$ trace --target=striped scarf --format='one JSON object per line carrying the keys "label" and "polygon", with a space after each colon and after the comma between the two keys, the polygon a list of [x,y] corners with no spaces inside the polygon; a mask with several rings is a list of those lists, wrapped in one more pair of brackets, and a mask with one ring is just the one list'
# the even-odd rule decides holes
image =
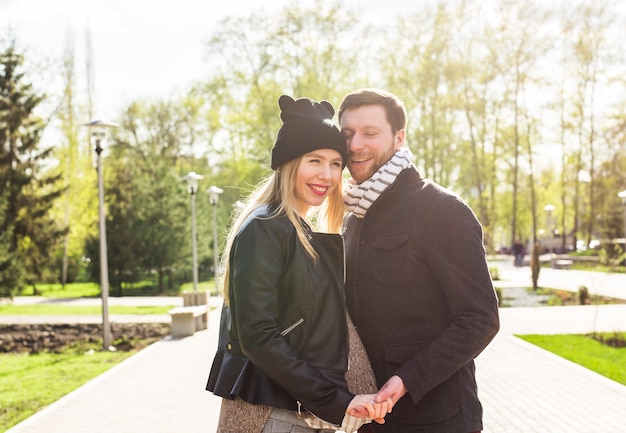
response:
{"label": "striped scarf", "polygon": [[360,184],[354,184],[351,178],[344,187],[345,191],[343,197],[347,210],[359,218],[363,218],[369,208],[380,195],[393,183],[400,172],[405,169],[413,166],[412,160],[413,156],[408,148],[402,146],[387,163],[382,166],[368,179]]}

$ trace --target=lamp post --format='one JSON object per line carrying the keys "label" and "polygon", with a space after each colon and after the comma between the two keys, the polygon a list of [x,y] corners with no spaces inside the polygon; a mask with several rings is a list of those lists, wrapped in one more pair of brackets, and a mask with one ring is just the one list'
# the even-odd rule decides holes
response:
{"label": "lamp post", "polygon": [[102,305],[103,331],[103,350],[111,350],[111,330],[109,321],[108,304],[109,285],[106,231],[104,203],[104,189],[102,163],[101,152],[102,154],[102,142],[106,140],[106,133],[108,128],[118,127],[116,124],[99,120],[95,120],[82,126],[88,126],[91,135],[90,139],[93,141],[97,158],[97,164],[99,215],[99,235],[100,257],[100,278]]}
{"label": "lamp post", "polygon": [[214,279],[216,295],[219,294],[217,273],[218,271],[218,261],[219,255],[218,251],[217,230],[217,204],[219,199],[219,195],[224,191],[218,187],[213,185],[206,191],[209,195],[209,201],[213,208],[213,233],[214,255]]}
{"label": "lamp post", "polygon": [[195,200],[195,198],[198,188],[198,181],[204,177],[192,171],[182,178],[187,182],[187,190],[191,197],[191,209],[192,231],[192,255],[193,289],[194,293],[197,293],[198,285],[197,257],[196,232]]}
{"label": "lamp post", "polygon": [[622,203],[624,206],[624,250],[626,253],[626,189],[617,193],[617,196],[622,199]]}
{"label": "lamp post", "polygon": [[552,218],[552,213],[555,209],[555,206],[551,204],[548,204],[544,206],[544,210],[547,214],[548,238],[550,255],[552,256],[553,250],[553,244],[554,232],[552,226],[553,225]]}

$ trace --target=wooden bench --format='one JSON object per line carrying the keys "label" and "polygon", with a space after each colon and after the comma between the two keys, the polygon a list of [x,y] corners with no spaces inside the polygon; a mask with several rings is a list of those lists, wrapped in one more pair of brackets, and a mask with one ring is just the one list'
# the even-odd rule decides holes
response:
{"label": "wooden bench", "polygon": [[569,269],[573,263],[573,260],[569,259],[558,259],[554,261],[554,268],[557,269]]}
{"label": "wooden bench", "polygon": [[208,307],[205,303],[205,305],[177,307],[168,311],[171,317],[171,335],[174,337],[181,337],[193,335],[196,331],[207,328],[207,317]]}

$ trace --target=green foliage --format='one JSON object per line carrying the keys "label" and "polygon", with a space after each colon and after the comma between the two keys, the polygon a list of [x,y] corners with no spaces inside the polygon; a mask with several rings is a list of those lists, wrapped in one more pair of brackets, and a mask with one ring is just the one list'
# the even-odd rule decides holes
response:
{"label": "green foliage", "polygon": [[[522,335],[518,337],[545,349],[622,384],[626,385],[626,349],[611,347],[603,344],[588,336],[576,335]],[[626,335],[622,333],[622,341],[626,339]]]}
{"label": "green foliage", "polygon": [[599,255],[599,251],[595,249],[585,249],[587,250],[579,251],[575,251],[568,254],[571,255],[575,257],[596,257]]}
{"label": "green foliage", "polygon": [[[237,161],[246,158],[268,167],[269,150],[273,144],[280,122],[277,101],[282,92],[297,97],[307,96],[317,100],[326,99],[337,105],[341,97],[353,88],[360,65],[364,64],[365,57],[359,55],[358,47],[365,41],[358,37],[358,20],[351,12],[331,2],[301,4],[294,2],[277,13],[252,12],[248,17],[226,17],[206,43],[207,54],[215,66],[212,77],[206,85],[199,89],[203,95],[219,93],[221,106],[229,108],[221,113],[223,129],[222,145],[217,149],[222,155],[222,160],[233,159]],[[248,183],[256,183],[259,179],[247,179]]]}
{"label": "green foliage", "polygon": [[622,265],[626,264],[626,252],[622,246],[622,245],[615,243],[609,243],[604,245],[603,244],[599,254],[601,263],[605,265],[612,270],[616,270]]}
{"label": "green foliage", "polygon": [[494,280],[495,281],[500,279],[499,271],[499,267],[491,267],[489,268],[492,280]]}
{"label": "green foliage", "polygon": [[626,300],[588,293],[585,295],[585,286],[581,286],[578,292],[574,292],[566,290],[560,289],[540,288],[536,289],[529,288],[529,292],[531,289],[535,295],[548,295],[547,305],[551,306],[566,306],[580,305],[580,293],[583,293],[582,297],[585,297],[587,304],[599,305],[612,304],[622,304],[626,303]]}
{"label": "green foliage", "polygon": [[10,236],[12,232],[12,226],[6,222],[6,215],[5,211],[6,207],[5,191],[0,190],[0,225],[6,229],[0,231],[0,298],[5,297],[12,297],[14,293],[12,289],[20,285],[22,280],[24,271],[23,266],[16,251],[11,251]]}
{"label": "green foliage", "polygon": [[[198,285],[198,291],[214,292],[215,284],[213,280],[211,281],[199,282]],[[193,284],[194,283],[190,282],[189,283],[185,283],[180,286],[180,291],[181,293],[185,291],[193,291]]]}
{"label": "green foliage", "polygon": [[495,288],[499,308],[504,306],[504,299],[502,289],[498,287]]}
{"label": "green foliage", "polygon": [[578,290],[578,297],[580,305],[585,305],[588,303],[589,299],[589,291],[587,287],[585,286],[580,286]]}
{"label": "green foliage", "polygon": [[55,299],[58,298],[72,298],[95,297],[100,296],[100,288],[98,284],[90,282],[85,283],[71,283],[63,285],[64,284],[59,283],[37,284],[36,286],[26,287],[21,291],[20,295],[26,295],[31,294],[28,292],[36,293],[42,297]]}
{"label": "green foliage", "polygon": [[[61,283],[45,284],[38,284],[35,286],[26,286],[19,294],[23,296],[28,296],[34,294],[47,298],[55,299],[70,298],[89,298],[100,297],[100,288],[99,283],[87,282],[85,283],[70,283],[63,285]],[[147,278],[147,277],[135,282],[122,284],[123,293],[127,296],[153,296],[158,295],[158,281],[154,278]],[[178,296],[180,292],[191,287],[191,283],[187,283],[176,281],[176,288],[163,293],[169,296]],[[209,287],[214,284],[212,280],[199,282],[199,287]]]}
{"label": "green foliage", "polygon": [[[158,277],[158,294],[164,293],[164,277],[171,274],[173,270],[180,262],[189,240],[186,229],[188,225],[188,197],[177,168],[177,162],[187,146],[193,145],[193,131],[194,116],[173,104],[161,103],[135,102],[128,107],[121,122],[121,130],[117,132],[110,148],[110,156],[106,161],[106,198],[108,206],[107,227],[107,238],[110,280],[113,294],[121,295],[124,284],[138,282],[145,272],[155,271]],[[99,239],[91,238],[88,244],[89,255],[93,262],[92,274],[95,279],[99,273]],[[169,289],[173,289],[173,282],[169,278]]]}
{"label": "green foliage", "polygon": [[94,170],[93,161],[95,155],[88,128],[81,125],[90,115],[91,110],[78,102],[80,94],[77,88],[77,73],[75,69],[74,56],[69,47],[64,56],[61,73],[64,88],[56,115],[60,124],[61,136],[55,144],[54,155],[59,164],[50,170],[58,179],[58,186],[64,189],[63,195],[57,200],[50,214],[59,225],[67,230],[62,241],[55,247],[54,262],[50,266],[43,280],[50,282],[59,281],[63,283],[75,281],[82,276],[84,265],[85,242],[91,231],[97,228],[98,207],[97,188],[97,170]]}
{"label": "green foliage", "polygon": [[0,189],[2,193],[0,204],[3,210],[3,217],[0,221],[1,244],[0,263],[0,295],[9,296],[26,281],[35,281],[41,279],[45,269],[51,261],[52,250],[65,231],[51,218],[50,209],[63,191],[54,185],[58,178],[46,174],[44,168],[46,160],[50,155],[51,149],[42,149],[40,145],[41,136],[47,124],[36,113],[45,95],[38,94],[29,81],[24,66],[24,56],[18,49],[15,41],[5,44],[0,41]]}
{"label": "green foliage", "polygon": [[[205,40],[206,57],[211,66],[207,76],[179,95],[151,101],[131,101],[118,117],[119,126],[104,151],[104,163],[111,292],[120,294],[152,272],[159,292],[175,292],[177,280],[191,280],[191,248],[189,200],[179,179],[191,169],[205,176],[200,192],[212,184],[225,189],[216,208],[212,208],[204,194],[197,194],[197,236],[200,280],[212,278],[214,257],[212,211],[217,210],[218,245],[223,245],[233,206],[269,171],[270,151],[280,124],[276,99],[283,93],[328,100],[337,107],[343,95],[357,87],[380,87],[397,93],[406,103],[408,114],[407,143],[422,174],[458,192],[470,204],[483,225],[488,252],[517,238],[534,241],[533,234],[547,225],[541,205],[555,203],[554,226],[569,238],[612,239],[623,234],[622,209],[615,192],[622,189],[626,160],[623,98],[609,71],[623,64],[623,58],[612,50],[623,38],[625,27],[614,12],[615,4],[568,3],[558,10],[551,3],[506,1],[494,7],[480,2],[415,3],[403,9],[391,23],[371,22],[363,15],[334,1],[294,2],[273,13],[260,11],[225,18]],[[25,281],[82,280],[87,270],[90,280],[99,281],[95,172],[90,165],[92,152],[81,152],[75,118],[81,115],[71,57],[64,58],[62,99],[54,120],[60,120],[63,137],[51,155],[58,164],[50,173],[58,177],[55,188],[37,182],[21,189],[24,200],[17,200],[13,189],[0,185],[0,259],[0,291],[11,293]],[[24,144],[36,143],[45,121],[26,115]],[[42,171],[20,160],[19,176],[11,178],[12,186],[24,180],[28,168],[41,179]],[[19,106],[21,116],[40,102],[42,96],[33,91]],[[543,159],[548,147],[562,151],[562,159],[547,167]],[[614,95],[616,104],[593,103],[603,94]],[[0,180],[9,179],[6,163],[0,157]],[[64,230],[68,232],[61,244],[56,236]],[[38,149],[30,155],[45,157],[45,150]],[[56,192],[55,208],[46,207]],[[581,180],[583,171],[589,174],[590,182]],[[23,87],[25,96],[33,88]]]}

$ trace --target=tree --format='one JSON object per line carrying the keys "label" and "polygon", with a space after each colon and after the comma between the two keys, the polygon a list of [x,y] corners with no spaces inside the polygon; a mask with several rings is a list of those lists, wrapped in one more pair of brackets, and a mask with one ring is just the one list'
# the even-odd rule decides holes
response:
{"label": "tree", "polygon": [[398,54],[386,59],[380,59],[379,63],[384,65],[383,77],[387,84],[388,89],[400,96],[406,105],[408,118],[407,141],[424,176],[432,179],[445,186],[452,187],[458,177],[458,141],[454,137],[452,132],[455,121],[455,102],[453,97],[458,84],[458,72],[456,60],[452,58],[453,28],[456,24],[449,7],[441,5],[434,10],[427,9],[406,17],[400,17],[398,25],[393,27],[385,41],[387,47],[396,47]]}
{"label": "tree", "polygon": [[37,93],[24,72],[24,55],[18,51],[14,39],[0,50],[0,188],[3,192],[5,203],[4,217],[0,230],[6,237],[8,247],[5,254],[19,256],[20,261],[13,261],[13,266],[6,270],[2,280],[14,282],[15,286],[2,288],[7,293],[12,293],[27,281],[33,283],[40,280],[44,269],[50,263],[51,251],[65,231],[51,218],[50,211],[54,200],[58,198],[63,191],[55,186],[58,177],[48,175],[44,168],[46,160],[50,155],[51,149],[40,149],[40,139],[47,123],[36,114],[36,110],[46,96]]}
{"label": "tree", "polygon": [[[194,143],[197,137],[196,125],[200,111],[192,101],[187,99],[174,101],[136,101],[127,107],[110,146],[110,156],[107,160],[106,185],[106,195],[108,208],[107,227],[111,281],[118,295],[122,295],[122,283],[135,281],[152,270],[158,275],[158,293],[164,292],[164,277],[181,264],[189,241],[187,234],[187,198],[181,178],[188,160],[194,160]],[[185,150],[191,155],[185,156]]]}
{"label": "tree", "polygon": [[[330,2],[323,2],[305,7],[294,2],[278,13],[272,15],[255,12],[246,17],[229,17],[222,21],[206,44],[208,58],[217,66],[212,77],[206,80],[212,92],[220,92],[222,105],[219,112],[222,119],[223,134],[215,145],[223,160],[233,157],[237,160],[242,154],[261,165],[266,171],[269,167],[269,150],[273,144],[280,121],[277,115],[277,100],[282,93],[288,93],[295,97],[310,97],[317,100],[326,99],[336,105],[341,97],[349,91],[357,80],[354,76],[362,56],[358,55],[359,38],[353,29],[355,18],[347,9]],[[215,83],[220,83],[221,90],[215,88]]]}
{"label": "tree", "polygon": [[[21,286],[24,270],[16,251],[10,251],[10,239],[13,229],[11,225],[7,224],[6,219],[6,194],[4,190],[0,190],[0,226],[4,228],[0,233],[0,298],[11,297],[13,293],[13,288]],[[0,178],[3,176],[0,172]],[[0,171],[3,169],[0,166]]]}
{"label": "tree", "polygon": [[[606,1],[590,3],[585,2],[575,5],[571,11],[566,12],[561,24],[567,35],[565,48],[569,62],[565,63],[570,85],[573,89],[567,98],[570,103],[564,110],[569,115],[562,126],[572,137],[569,147],[564,145],[564,154],[568,157],[565,161],[571,163],[563,167],[563,171],[569,173],[569,181],[574,184],[573,199],[574,209],[572,222],[574,237],[580,230],[579,221],[584,220],[584,233],[587,245],[595,234],[595,220],[597,200],[596,193],[598,181],[596,174],[602,147],[601,132],[603,119],[607,119],[606,108],[599,100],[602,89],[609,87],[610,77],[606,74],[610,64],[619,65],[620,61],[613,53],[613,45],[619,46],[620,37],[613,32],[616,17]],[[578,208],[580,203],[584,209]]]}
{"label": "tree", "polygon": [[59,176],[59,185],[65,189],[62,198],[56,202],[53,215],[60,226],[67,229],[62,243],[57,250],[55,256],[59,262],[60,274],[58,280],[63,284],[73,281],[77,277],[82,258],[85,253],[85,243],[90,228],[97,224],[97,188],[84,187],[87,185],[96,185],[97,173],[93,166],[93,147],[79,139],[80,118],[89,119],[79,103],[79,94],[76,90],[76,78],[72,38],[68,37],[68,45],[63,60],[62,69],[63,91],[60,104],[56,113],[62,135],[53,153],[59,163],[53,171]]}

